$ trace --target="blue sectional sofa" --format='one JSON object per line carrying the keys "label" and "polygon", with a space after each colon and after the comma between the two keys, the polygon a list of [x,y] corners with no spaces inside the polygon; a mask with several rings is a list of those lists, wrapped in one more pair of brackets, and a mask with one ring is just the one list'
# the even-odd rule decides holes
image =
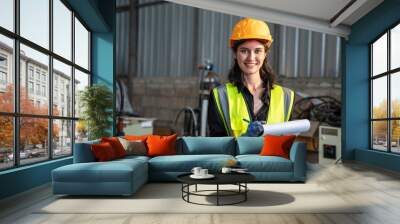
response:
{"label": "blue sectional sofa", "polygon": [[208,169],[212,172],[217,172],[232,159],[236,160],[241,167],[246,169],[256,177],[256,181],[267,182],[283,181],[288,182],[304,182],[306,178],[306,151],[305,144],[301,142],[295,142],[292,146],[290,153],[290,159],[272,156],[258,156],[263,145],[263,137],[183,137],[178,139],[176,145],[177,155],[151,157],[141,156],[128,156],[121,159],[105,162],[96,162],[89,145],[100,142],[96,141],[75,144],[74,163],[56,169],[52,171],[53,194],[84,195],[131,195],[147,182],[175,181],[178,175],[189,172],[194,167],[199,166]]}

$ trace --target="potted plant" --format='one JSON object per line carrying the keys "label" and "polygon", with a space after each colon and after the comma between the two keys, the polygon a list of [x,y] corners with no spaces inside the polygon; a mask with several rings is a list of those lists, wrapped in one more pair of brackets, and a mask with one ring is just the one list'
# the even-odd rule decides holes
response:
{"label": "potted plant", "polygon": [[87,87],[82,91],[80,92],[79,105],[82,110],[81,114],[81,118],[84,122],[87,127],[89,141],[90,140],[96,139],[110,135],[108,131],[111,127],[112,123],[112,105],[113,107],[112,98],[112,93],[109,88],[104,85],[100,84],[96,84]]}

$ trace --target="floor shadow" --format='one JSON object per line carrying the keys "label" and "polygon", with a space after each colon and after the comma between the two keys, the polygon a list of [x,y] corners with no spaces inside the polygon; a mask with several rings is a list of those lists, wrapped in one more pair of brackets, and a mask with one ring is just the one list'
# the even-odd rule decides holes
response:
{"label": "floor shadow", "polygon": [[[256,207],[275,206],[289,204],[295,201],[295,199],[292,195],[273,191],[252,190],[248,192],[247,201],[237,204],[234,206],[251,207]],[[224,204],[228,204],[234,202],[239,201],[244,198],[241,194],[237,196],[232,196],[220,197],[220,203]],[[206,201],[211,204],[216,204],[216,192],[210,194],[206,197]]]}

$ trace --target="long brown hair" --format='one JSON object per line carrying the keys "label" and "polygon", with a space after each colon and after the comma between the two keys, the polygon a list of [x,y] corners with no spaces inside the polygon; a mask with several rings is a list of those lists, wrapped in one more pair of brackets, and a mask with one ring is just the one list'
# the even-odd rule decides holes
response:
{"label": "long brown hair", "polygon": [[[273,89],[273,85],[275,84],[276,76],[272,69],[269,65],[267,61],[268,55],[268,48],[264,41],[260,40],[256,40],[258,41],[264,45],[267,55],[264,60],[262,66],[260,70],[260,76],[263,82],[263,86],[267,91],[265,91],[261,98],[262,102],[266,102],[266,98],[269,96],[265,95],[271,90]],[[234,58],[234,63],[230,70],[228,74],[228,79],[232,84],[236,86],[240,89],[244,88],[244,82],[241,68],[240,68],[236,58]],[[249,40],[240,40],[234,42],[234,45],[232,49],[234,53],[235,54],[236,54],[238,47],[242,44]]]}

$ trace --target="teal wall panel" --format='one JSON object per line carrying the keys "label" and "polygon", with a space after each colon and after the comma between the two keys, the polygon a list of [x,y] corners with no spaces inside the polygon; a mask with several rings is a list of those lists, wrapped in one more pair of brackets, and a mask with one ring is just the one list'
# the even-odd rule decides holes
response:
{"label": "teal wall panel", "polygon": [[64,159],[49,161],[43,163],[31,165],[10,170],[0,172],[0,181],[1,185],[0,192],[0,199],[11,196],[13,195],[47,183],[51,180],[51,171],[56,168],[62,166],[67,165],[72,163],[72,157],[64,158]]}

